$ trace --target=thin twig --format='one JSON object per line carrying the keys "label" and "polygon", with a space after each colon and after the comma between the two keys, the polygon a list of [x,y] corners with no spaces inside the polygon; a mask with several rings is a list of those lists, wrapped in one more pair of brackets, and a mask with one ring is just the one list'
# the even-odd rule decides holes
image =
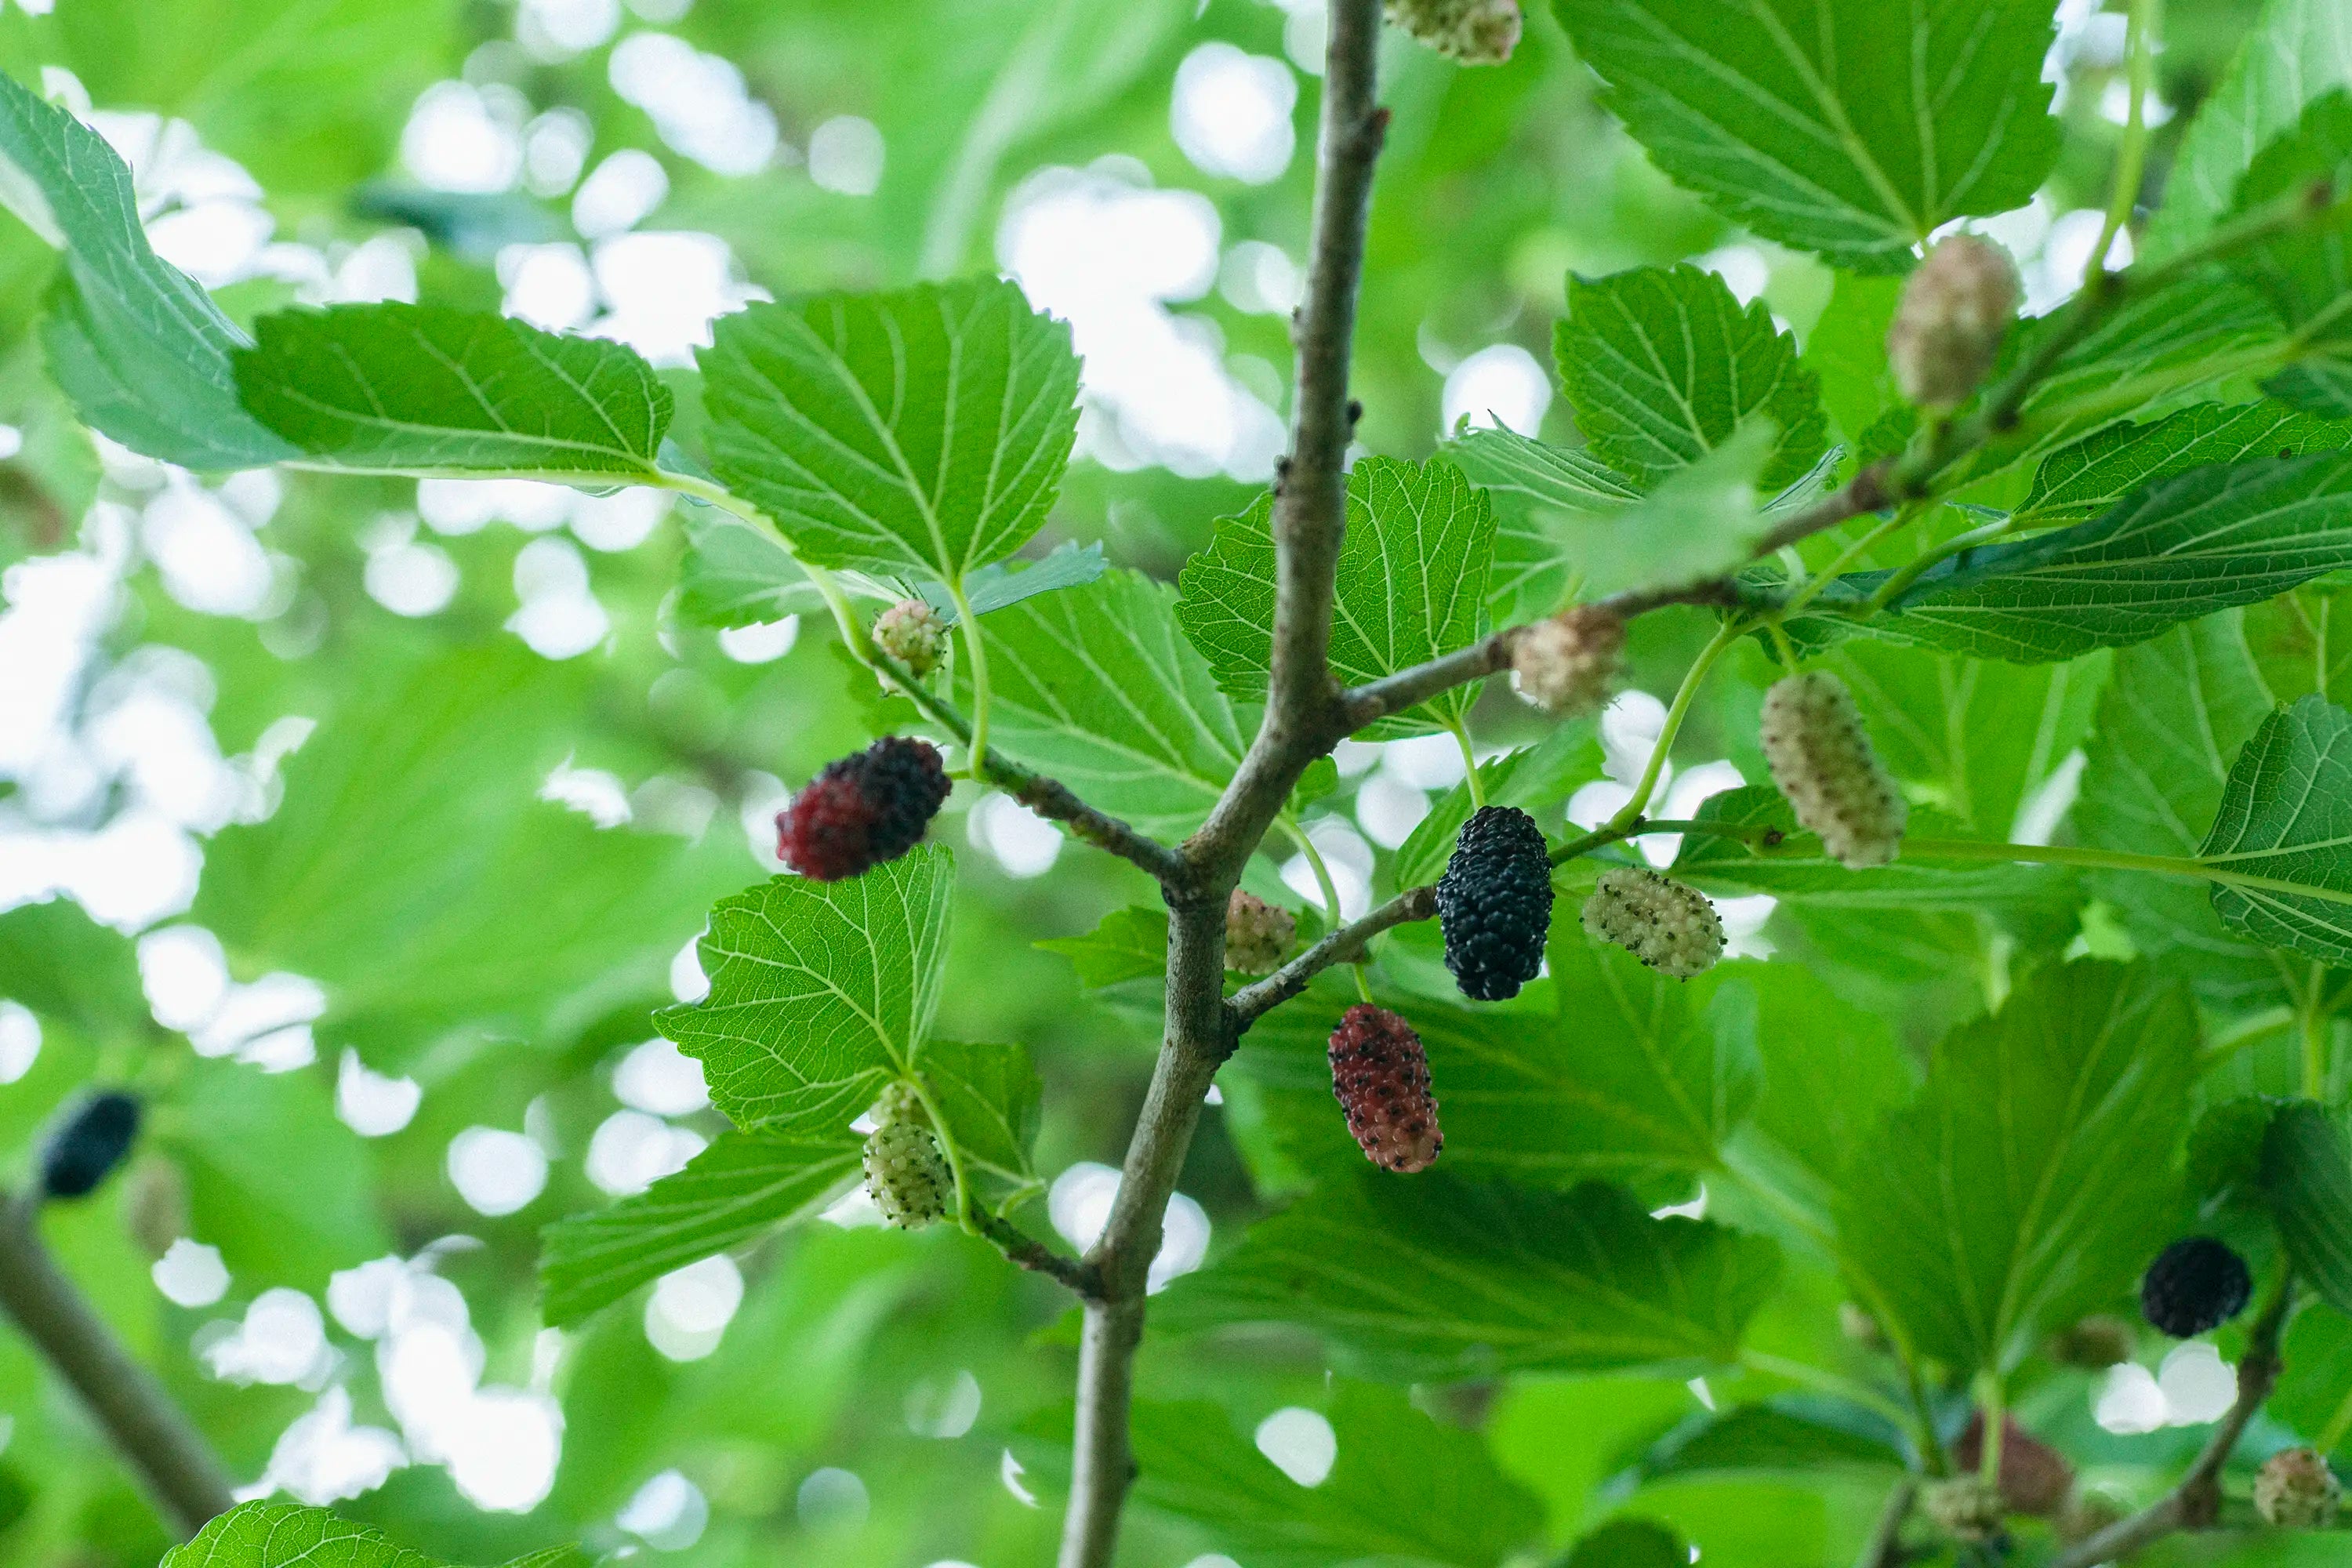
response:
{"label": "thin twig", "polygon": [[1267,976],[1238,991],[1225,1003],[1233,1034],[1236,1038],[1266,1012],[1302,993],[1315,975],[1334,964],[1359,961],[1371,938],[1391,928],[1432,918],[1435,912],[1435,886],[1424,885],[1406,890],[1352,922],[1334,930]]}
{"label": "thin twig", "polygon": [[2251,1331],[2248,1349],[2237,1367],[2238,1393],[2232,1406],[2188,1472],[2173,1489],[2151,1506],[2085,1539],[2055,1559],[2050,1568],[2084,1568],[2122,1559],[2160,1538],[2179,1531],[2210,1524],[2219,1508],[2219,1478],[2242,1434],[2271,1393],[2282,1369],[2278,1346],[2293,1298],[2293,1280],[2284,1278]]}
{"label": "thin twig", "polygon": [[136,1471],[145,1489],[184,1539],[234,1503],[221,1462],[200,1432],[152,1373],[128,1353],[72,1281],[59,1270],[37,1235],[37,1200],[0,1195],[0,1306],[81,1397],[115,1447]]}
{"label": "thin twig", "polygon": [[[977,773],[1046,819],[1064,823],[1082,839],[1133,863],[1164,885],[1187,874],[1178,852],[1089,805],[1062,783],[974,744],[974,724],[953,704],[930,690],[901,664],[876,646],[831,572],[800,560],[788,535],[758,508],[709,481],[692,476],[663,471],[653,479],[659,486],[730,513],[761,532],[794,560],[825,600],[850,655],[889,687],[908,697],[928,720],[948,731],[974,756]],[[966,616],[967,637],[977,638],[977,626]]]}
{"label": "thin twig", "polygon": [[1008,1259],[1022,1268],[1051,1278],[1082,1298],[1096,1298],[1101,1293],[1098,1274],[1084,1261],[1057,1253],[996,1214],[982,1210],[976,1213],[972,1222],[979,1234],[997,1247]]}
{"label": "thin twig", "polygon": [[[1988,392],[1966,418],[1938,420],[1924,430],[1903,454],[1872,462],[1838,489],[1791,513],[1755,541],[1748,560],[1757,563],[1852,519],[1907,503],[1926,502],[1998,470],[1963,460],[2017,444],[2027,403],[2063,360],[2128,302],[2148,297],[2226,257],[2283,232],[2342,216],[2347,208],[2323,185],[2273,203],[2217,231],[2202,243],[2162,262],[2093,275],[2073,301],[2043,325],[2014,371]],[[1503,629],[1466,647],[1347,691],[1341,700],[1347,733],[1509,666],[1522,626]],[[1769,609],[1772,599],[1727,575],[1717,574],[1676,584],[1624,591],[1592,603],[1625,621],[1670,605]]]}

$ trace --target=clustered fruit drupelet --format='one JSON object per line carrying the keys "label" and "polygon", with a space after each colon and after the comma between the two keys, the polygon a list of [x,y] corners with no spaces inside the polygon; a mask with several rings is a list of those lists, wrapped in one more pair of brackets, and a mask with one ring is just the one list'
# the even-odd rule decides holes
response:
{"label": "clustered fruit drupelet", "polygon": [[1349,1008],[1328,1039],[1328,1056],[1335,1096],[1342,1105],[1350,1132],[1372,1163],[1402,1174],[1422,1171],[1434,1162],[1444,1145],[1424,1045],[1407,1021],[1395,1013],[1366,1004]]}
{"label": "clustered fruit drupelet", "polygon": [[1800,826],[1818,836],[1827,855],[1851,869],[1885,865],[1896,857],[1907,819],[1907,808],[1895,784],[1874,750],[1850,691],[1833,674],[1818,671],[1790,675],[1772,685],[1763,700],[1759,736],[1774,783],[1790,804]]}
{"label": "clustered fruit drupelet", "polygon": [[922,740],[890,735],[876,742],[864,752],[828,764],[790,804],[777,819],[780,858],[794,870],[819,882],[849,879],[905,854],[918,843],[950,793],[950,783],[939,751]]}
{"label": "clustered fruit drupelet", "polygon": [[1688,979],[1709,969],[1721,958],[1725,945],[1724,927],[1712,903],[1696,889],[1643,868],[1616,867],[1603,872],[1581,908],[1581,926],[1592,937],[1625,948],[1644,964],[1676,979]]}
{"label": "clustered fruit drupelet", "polygon": [[1502,1000],[1515,995],[1540,970],[1553,900],[1549,852],[1539,826],[1527,812],[1513,807],[1483,806],[1464,825],[1435,893],[1447,966],[1465,995],[1476,1000]]}
{"label": "clustered fruit drupelet", "polygon": [[41,1189],[47,1197],[72,1199],[88,1195],[124,1160],[135,1139],[142,1118],[140,1102],[129,1094],[108,1090],[93,1095],[51,1134],[43,1148],[40,1165]]}
{"label": "clustered fruit drupelet", "polygon": [[1499,64],[1508,59],[1521,35],[1523,21],[1518,0],[1386,0],[1387,18],[1434,50],[1468,64]]}
{"label": "clustered fruit drupelet", "polygon": [[920,680],[939,667],[944,646],[946,626],[938,613],[923,599],[906,599],[888,607],[876,619],[872,633],[875,645],[907,668],[908,673]]}
{"label": "clustered fruit drupelet", "polygon": [[1979,1475],[1971,1474],[1929,1481],[1920,1491],[1921,1509],[1938,1530],[1956,1540],[1983,1542],[2000,1533],[2006,1510],[1998,1484]]}
{"label": "clustered fruit drupelet", "polygon": [[1622,667],[1625,630],[1623,619],[1612,612],[1580,605],[1528,626],[1513,643],[1513,671],[1518,694],[1530,703],[1556,716],[1575,717],[1596,712],[1607,703]]}
{"label": "clustered fruit drupelet", "polygon": [[1229,898],[1225,939],[1225,966],[1244,974],[1267,975],[1279,966],[1296,940],[1297,920],[1291,912],[1237,888]]}
{"label": "clustered fruit drupelet", "polygon": [[929,1117],[911,1086],[900,1083],[887,1089],[874,1113],[877,1125],[866,1142],[861,1158],[868,1193],[887,1222],[902,1229],[919,1228],[944,1217],[954,1180],[932,1131]]}
{"label": "clustered fruit drupelet", "polygon": [[2285,1448],[2271,1456],[2259,1469],[2253,1487],[2253,1499],[2259,1517],[2273,1526],[2294,1529],[2326,1529],[2334,1526],[2340,1508],[2341,1487],[2324,1457],[2312,1447]]}
{"label": "clustered fruit drupelet", "polygon": [[2140,1297],[2143,1314],[2151,1326],[2174,1338],[2185,1340],[2208,1331],[2238,1316],[2245,1309],[2252,1292],[2251,1274],[2244,1259],[2224,1243],[2210,1237],[2192,1237],[2171,1243],[2148,1268],[2142,1280]]}
{"label": "clustered fruit drupelet", "polygon": [[1990,373],[2020,301],[2020,279],[2009,253],[1994,241],[1958,233],[1938,242],[1906,283],[1889,329],[1886,344],[1892,374],[1905,398],[1915,405],[1933,409],[1948,408],[1965,400]]}

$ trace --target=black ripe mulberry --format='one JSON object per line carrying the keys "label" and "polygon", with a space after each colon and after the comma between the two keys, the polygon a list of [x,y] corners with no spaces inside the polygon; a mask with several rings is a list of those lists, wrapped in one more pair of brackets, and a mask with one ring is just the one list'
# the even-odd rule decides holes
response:
{"label": "black ripe mulberry", "polygon": [[51,1198],[78,1198],[89,1194],[122,1161],[133,1144],[142,1117],[138,1100],[121,1092],[104,1092],[92,1096],[48,1138],[41,1157],[42,1191]]}
{"label": "black ripe mulberry", "polygon": [[2141,1306],[2147,1322],[2172,1338],[2188,1339],[2212,1330],[2236,1317],[2246,1307],[2252,1289],[2246,1262],[2226,1244],[2210,1237],[2195,1237],[2177,1241],[2164,1250],[2146,1272],[2141,1286]]}
{"label": "black ripe mulberry", "polygon": [[780,858],[794,870],[816,881],[835,881],[860,875],[873,867],[899,858],[919,842],[929,824],[947,798],[950,786],[940,754],[928,742],[904,737],[884,737],[864,752],[828,764],[790,804],[777,819]]}
{"label": "black ripe mulberry", "polygon": [[1473,814],[1462,829],[1434,895],[1444,941],[1445,961],[1464,994],[1476,1000],[1499,1000],[1513,996],[1538,973],[1542,962],[1553,900],[1549,853],[1541,832],[1529,814],[1513,807],[1486,806]]}
{"label": "black ripe mulberry", "polygon": [[1373,1163],[1405,1174],[1426,1169],[1437,1157],[1444,1144],[1424,1046],[1402,1016],[1374,1005],[1351,1006],[1329,1037],[1328,1051],[1335,1096],[1343,1107],[1350,1132]]}
{"label": "black ripe mulberry", "polygon": [[919,1228],[944,1217],[954,1185],[953,1176],[934,1135],[929,1115],[911,1086],[894,1083],[876,1108],[877,1129],[866,1140],[861,1158],[868,1193],[887,1222],[902,1229]]}

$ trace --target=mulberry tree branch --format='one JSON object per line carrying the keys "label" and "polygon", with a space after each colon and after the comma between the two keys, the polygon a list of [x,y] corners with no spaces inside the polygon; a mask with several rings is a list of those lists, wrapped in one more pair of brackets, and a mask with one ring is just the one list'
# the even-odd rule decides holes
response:
{"label": "mulberry tree branch", "polygon": [[2168,1533],[2211,1524],[2219,1508],[2219,1478],[2244,1431],[2270,1394],[2281,1373],[2280,1340],[2293,1303],[2294,1283],[2285,1278],[2251,1331],[2247,1352],[2237,1367],[2238,1393],[2232,1406],[2180,1482],[2149,1507],[2084,1539],[2054,1560],[2050,1568],[2084,1568],[2125,1559]]}
{"label": "mulberry tree branch", "polygon": [[[1065,824],[1080,838],[1132,863],[1165,885],[1185,874],[1185,867],[1176,851],[1087,803],[1064,784],[976,745],[974,724],[955,705],[929,689],[898,662],[877,647],[830,572],[799,560],[788,536],[760,510],[712,482],[693,476],[665,472],[657,477],[662,487],[732,514],[766,536],[797,562],[826,602],[846,649],[887,686],[906,695],[929,721],[945,730],[974,755],[977,773],[1044,817]],[[966,619],[966,631],[976,637],[977,625]]]}
{"label": "mulberry tree branch", "polygon": [[1345,466],[1356,415],[1348,383],[1373,172],[1389,118],[1374,100],[1381,0],[1336,0],[1330,8],[1307,294],[1293,326],[1297,360],[1291,448],[1279,466],[1273,524],[1276,552],[1276,596],[1267,705],[1252,746],[1201,830],[1180,848],[1181,874],[1162,879],[1171,918],[1165,1034],[1106,1229],[1085,1260],[1097,1272],[1101,1294],[1087,1302],[1082,1333],[1072,1484],[1059,1568],[1110,1568],[1121,1511],[1136,1471],[1128,1433],[1135,1355],[1142,1334],[1149,1269],[1160,1244],[1164,1214],[1214,1074],[1237,1037],[1223,994],[1225,906],[1230,892],[1307,766],[1347,732],[1340,690],[1327,664],[1339,553],[1345,523]]}
{"label": "mulberry tree branch", "polygon": [[[2280,234],[2342,219],[2349,205],[2323,185],[2289,196],[2223,226],[2201,243],[2159,263],[2094,274],[2081,293],[2038,333],[2014,369],[1989,390],[1967,416],[1932,423],[1902,454],[1868,464],[1844,485],[1790,513],[1756,540],[1748,558],[1759,562],[1848,521],[1900,505],[1935,500],[2004,468],[2038,430],[2025,416],[2028,404],[2072,353],[2124,308],[2189,279],[2218,261]],[[1343,693],[1342,720],[1348,734],[1467,682],[1507,669],[1525,626],[1502,629],[1468,647]],[[1620,593],[1592,603],[1625,621],[1669,605],[1770,609],[1771,594],[1745,587],[1732,575],[1717,574]],[[2074,412],[2062,404],[2050,417],[2062,420]]]}
{"label": "mulberry tree branch", "polygon": [[1316,974],[1335,964],[1354,962],[1363,956],[1370,940],[1389,929],[1433,918],[1436,911],[1435,885],[1423,885],[1408,889],[1354,921],[1337,928],[1270,974],[1235,993],[1226,1003],[1232,1031],[1236,1038],[1267,1011],[1301,994]]}
{"label": "mulberry tree branch", "polygon": [[234,1503],[223,1467],[209,1444],[150,1371],[131,1356],[72,1281],[58,1268],[37,1234],[37,1199],[0,1195],[0,1307],[73,1388],[163,1513],[184,1539]]}
{"label": "mulberry tree branch", "polygon": [[982,1210],[975,1214],[972,1223],[979,1235],[998,1247],[1007,1259],[1023,1268],[1049,1277],[1083,1299],[1099,1295],[1099,1282],[1095,1270],[1081,1261],[1065,1256],[1030,1236],[1001,1215]]}

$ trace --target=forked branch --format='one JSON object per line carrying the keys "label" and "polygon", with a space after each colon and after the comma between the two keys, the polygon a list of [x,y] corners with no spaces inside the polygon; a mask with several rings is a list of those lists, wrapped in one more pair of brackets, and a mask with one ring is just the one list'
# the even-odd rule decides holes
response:
{"label": "forked branch", "polygon": [[1356,418],[1348,382],[1373,171],[1388,120],[1375,101],[1375,67],[1381,18],[1381,0],[1336,0],[1331,7],[1319,134],[1317,192],[1306,299],[1293,325],[1297,358],[1291,450],[1279,466],[1274,522],[1277,566],[1268,702],[1252,746],[1202,829],[1180,849],[1182,874],[1163,879],[1171,918],[1165,1035],[1123,1168],[1121,1184],[1103,1234],[1085,1260],[1099,1277],[1102,1295],[1087,1302],[1082,1335],[1071,1495],[1059,1561],[1062,1568],[1110,1568],[1124,1500],[1135,1475],[1128,1424],[1150,1267],[1160,1245],[1164,1214],[1214,1074],[1234,1039],[1223,994],[1225,904],[1231,889],[1307,766],[1346,732],[1339,689],[1327,666],[1338,558],[1345,521],[1345,461]]}
{"label": "forked branch", "polygon": [[2219,1478],[2246,1428],[2273,1389],[2282,1370],[2280,1342],[2291,1308],[2294,1288],[2291,1278],[2283,1280],[2252,1329],[2247,1351],[2237,1367],[2238,1393],[2231,1407],[2181,1480],[2154,1504],[2077,1543],[2053,1562],[2052,1568],[2086,1568],[2127,1558],[2141,1548],[2174,1531],[2211,1524],[2219,1510]]}
{"label": "forked branch", "polygon": [[[2348,207],[2322,184],[2257,209],[2165,261],[2092,276],[2082,291],[2038,333],[2018,364],[1963,417],[1937,420],[1923,430],[1902,454],[1868,464],[1840,488],[1793,511],[1758,538],[1748,554],[1754,563],[1861,516],[1936,500],[2014,459],[2012,455],[1990,467],[1969,460],[2010,450],[2032,434],[2025,413],[2032,398],[2072,353],[2125,307],[2188,279],[2217,262],[2283,233],[2342,220]],[[1507,669],[1524,626],[1502,629],[1464,648],[1345,692],[1341,703],[1348,734],[1459,686]],[[1773,592],[1744,586],[1735,575],[1717,574],[1620,593],[1593,602],[1624,620],[1675,604],[1771,611]]]}

